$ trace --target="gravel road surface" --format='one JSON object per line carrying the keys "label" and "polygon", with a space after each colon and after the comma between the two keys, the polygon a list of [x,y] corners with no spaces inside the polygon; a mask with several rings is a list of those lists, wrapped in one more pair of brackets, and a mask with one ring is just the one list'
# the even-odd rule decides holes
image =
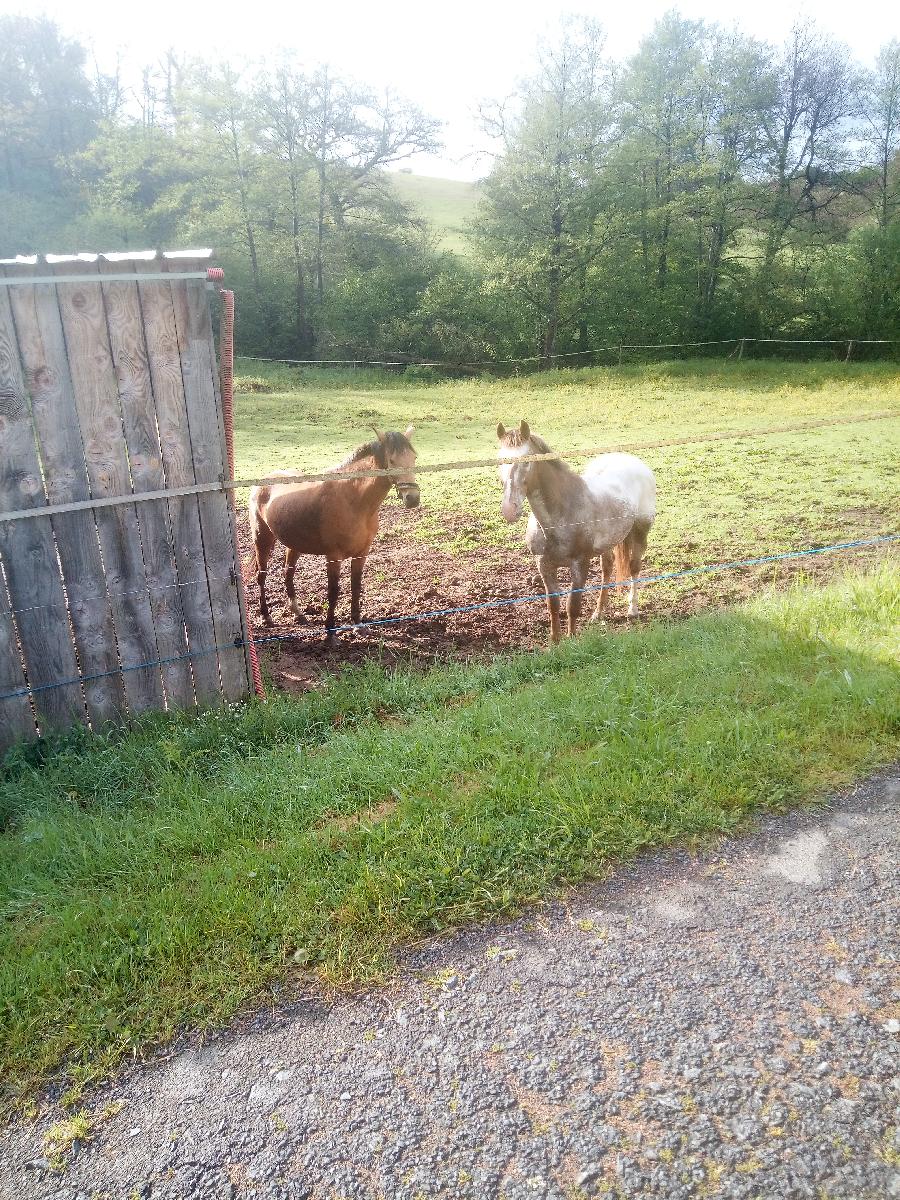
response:
{"label": "gravel road surface", "polygon": [[34,1123],[0,1129],[0,1196],[5,1200],[109,1200],[254,1197],[263,1200],[413,1200],[432,1197],[579,1200],[589,1197],[706,1197],[837,1200],[900,1198],[900,1135],[897,1124],[900,1004],[897,886],[900,770],[894,768],[812,813],[764,819],[749,838],[724,842],[696,857],[681,851],[653,855],[514,922],[484,926],[428,945],[405,958],[395,986],[332,1003],[310,1000],[239,1023],[201,1045],[184,1042],[90,1096],[93,1138],[76,1145],[60,1171],[49,1167],[43,1135],[62,1115],[51,1107]]}

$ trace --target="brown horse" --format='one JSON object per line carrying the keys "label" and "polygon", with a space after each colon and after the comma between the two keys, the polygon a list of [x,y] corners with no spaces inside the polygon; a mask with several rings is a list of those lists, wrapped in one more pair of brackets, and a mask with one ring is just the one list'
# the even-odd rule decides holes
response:
{"label": "brown horse", "polygon": [[[335,644],[335,614],[340,588],[340,566],[345,559],[351,559],[351,619],[354,625],[361,622],[360,601],[364,565],[378,531],[380,509],[393,485],[408,509],[418,507],[421,495],[414,474],[416,454],[409,440],[414,428],[410,425],[404,433],[376,431],[378,439],[360,446],[333,470],[333,478],[311,482],[290,482],[299,472],[276,472],[285,482],[263,484],[252,489],[249,502],[249,514],[255,552],[262,621],[271,625],[265,590],[267,563],[277,540],[287,547],[285,585],[291,609],[298,621],[304,619],[295,597],[294,576],[297,560],[301,553],[326,557],[328,584],[328,608],[326,644]],[[391,475],[362,478],[342,478],[344,474],[374,470],[391,470]]]}

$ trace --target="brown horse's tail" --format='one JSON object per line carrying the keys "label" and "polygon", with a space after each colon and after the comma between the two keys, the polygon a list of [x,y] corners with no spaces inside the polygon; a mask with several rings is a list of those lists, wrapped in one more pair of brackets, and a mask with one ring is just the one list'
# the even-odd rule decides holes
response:
{"label": "brown horse's tail", "polygon": [[629,536],[615,547],[615,572],[616,582],[620,584],[631,578],[631,540]]}

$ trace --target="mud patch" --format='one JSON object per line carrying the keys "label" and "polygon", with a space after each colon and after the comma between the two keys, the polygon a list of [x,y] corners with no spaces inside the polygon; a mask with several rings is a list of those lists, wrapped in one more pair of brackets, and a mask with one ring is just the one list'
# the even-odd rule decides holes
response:
{"label": "mud patch", "polygon": [[[429,544],[415,531],[429,515],[388,504],[382,511],[381,530],[365,568],[362,608],[364,627],[342,632],[334,649],[325,647],[326,575],[323,558],[300,557],[294,579],[304,621],[298,622],[288,608],[284,585],[284,547],[277,545],[269,563],[267,589],[272,626],[264,627],[259,618],[259,596],[246,511],[238,513],[238,535],[250,618],[265,668],[277,687],[299,694],[321,685],[323,679],[345,666],[373,660],[388,666],[400,663],[426,664],[448,659],[482,661],[504,652],[545,648],[549,637],[546,607],[532,558],[519,536],[508,544],[497,544],[469,512],[448,510],[440,514],[444,540],[473,545],[451,553]],[[847,556],[834,555],[693,578],[689,591],[666,583],[648,586],[639,593],[643,618],[682,619],[708,609],[734,604],[753,596],[764,583],[786,587],[801,574],[824,582],[841,570]],[[645,575],[691,568],[701,561],[718,562],[737,557],[737,544],[657,547],[651,540],[644,566]],[[626,629],[639,623],[627,619],[624,589],[611,594],[606,614],[609,625]],[[345,565],[337,615],[339,623],[349,622],[349,570]],[[588,621],[598,596],[585,594],[581,626]],[[878,554],[857,552],[853,561],[861,568]],[[594,587],[601,581],[598,563],[589,581]],[[561,570],[560,590],[569,587],[568,571]]]}

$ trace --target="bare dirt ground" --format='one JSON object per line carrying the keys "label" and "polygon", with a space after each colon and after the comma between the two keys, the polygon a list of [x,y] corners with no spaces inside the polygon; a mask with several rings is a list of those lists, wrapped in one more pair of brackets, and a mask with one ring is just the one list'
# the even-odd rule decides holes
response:
{"label": "bare dirt ground", "polygon": [[[300,625],[289,611],[284,586],[284,548],[278,545],[269,563],[267,592],[273,625],[265,628],[260,619],[256,571],[246,513],[238,513],[238,534],[250,617],[265,666],[276,685],[294,693],[310,689],[324,674],[373,658],[386,664],[410,661],[423,664],[443,659],[484,659],[498,653],[546,646],[548,625],[542,585],[524,543],[505,547],[484,540],[477,520],[462,512],[444,514],[443,525],[447,537],[477,541],[477,549],[453,553],[440,550],[415,535],[423,514],[387,505],[383,511],[381,530],[365,569],[362,620],[384,623],[341,632],[339,646],[331,651],[324,646],[326,599],[325,563],[321,558],[301,557],[295,576],[298,598],[307,619]],[[671,585],[650,585],[639,596],[643,618],[682,619],[701,611],[750,598],[762,583],[786,585],[800,573],[825,581],[840,568],[839,555],[699,576],[687,593],[676,594]],[[701,561],[727,561],[735,557],[735,547],[722,546],[700,558],[694,546],[679,547],[662,562],[651,541],[642,574],[693,568]],[[634,624],[625,617],[625,594],[613,591],[607,611],[610,623],[624,629]],[[349,568],[343,568],[338,622],[349,622]],[[531,601],[461,612],[441,612],[525,596]],[[595,607],[596,595],[585,595],[582,621],[586,621]],[[855,561],[861,565],[873,555],[857,551]],[[568,572],[560,572],[560,589],[568,587]],[[589,585],[601,582],[598,563]],[[399,617],[415,618],[388,623]]]}

